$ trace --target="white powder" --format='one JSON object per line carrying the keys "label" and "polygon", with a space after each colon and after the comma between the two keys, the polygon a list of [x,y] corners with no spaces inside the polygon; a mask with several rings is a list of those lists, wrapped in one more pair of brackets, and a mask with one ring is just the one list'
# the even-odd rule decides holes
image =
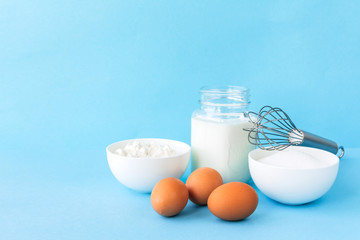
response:
{"label": "white powder", "polygon": [[115,151],[118,155],[126,157],[138,158],[149,157],[153,158],[164,157],[168,157],[173,155],[176,154],[175,150],[171,148],[171,147],[167,145],[163,145],[159,144],[154,141],[146,142],[142,142],[134,141],[130,143],[128,143],[125,147],[121,148],[120,148]]}
{"label": "white powder", "polygon": [[278,151],[271,155],[260,159],[257,161],[267,164],[275,166],[290,168],[300,169],[304,169],[319,168],[328,166],[329,164],[328,162],[321,159],[314,155],[309,154],[298,149],[295,147],[291,147],[282,151]]}

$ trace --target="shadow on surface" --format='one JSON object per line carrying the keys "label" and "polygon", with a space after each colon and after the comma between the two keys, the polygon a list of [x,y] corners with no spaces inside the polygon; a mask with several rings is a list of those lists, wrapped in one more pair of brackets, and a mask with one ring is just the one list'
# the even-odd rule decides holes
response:
{"label": "shadow on surface", "polygon": [[178,218],[182,218],[182,217],[186,218],[190,216],[195,216],[198,218],[204,218],[210,214],[211,214],[207,206],[200,206],[189,202],[182,212],[180,212],[177,216]]}

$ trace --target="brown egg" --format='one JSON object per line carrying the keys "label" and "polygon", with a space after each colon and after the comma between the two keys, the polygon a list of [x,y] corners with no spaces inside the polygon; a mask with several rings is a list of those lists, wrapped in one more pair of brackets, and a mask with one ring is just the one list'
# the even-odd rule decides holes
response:
{"label": "brown egg", "polygon": [[256,191],[252,187],[247,184],[239,182],[231,182],[223,185],[217,188],[213,191],[209,197],[208,202],[208,207],[211,212],[216,216],[224,220],[234,221],[243,219],[251,215],[255,210],[257,206],[258,202],[258,197]]}
{"label": "brown egg", "polygon": [[200,205],[206,205],[210,194],[215,189],[219,186],[223,184],[222,176],[215,170],[211,168],[205,167],[204,168],[200,168],[191,173],[186,182],[186,185],[188,189],[189,193],[190,200],[194,203]]}
{"label": "brown egg", "polygon": [[185,184],[180,180],[176,178],[166,178],[159,181],[154,187],[151,194],[151,203],[154,210],[159,214],[163,216],[172,216],[176,215],[182,211],[185,207],[188,201],[189,194]]}

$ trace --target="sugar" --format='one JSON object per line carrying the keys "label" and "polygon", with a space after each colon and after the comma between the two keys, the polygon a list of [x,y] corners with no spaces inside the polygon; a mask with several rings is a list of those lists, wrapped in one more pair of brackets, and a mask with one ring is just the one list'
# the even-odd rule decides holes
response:
{"label": "sugar", "polygon": [[311,155],[300,150],[295,147],[291,148],[288,148],[284,150],[276,152],[269,156],[260,159],[257,161],[267,164],[275,166],[282,167],[298,169],[304,169],[319,168],[328,166],[327,162],[319,158],[315,155]]}
{"label": "sugar", "polygon": [[133,141],[133,142],[127,144],[122,148],[120,148],[114,151],[118,154],[118,155],[126,157],[139,158],[149,157],[154,158],[165,157],[169,157],[175,155],[176,153],[174,149],[167,145],[163,145],[158,143],[154,141],[144,142],[137,141]]}

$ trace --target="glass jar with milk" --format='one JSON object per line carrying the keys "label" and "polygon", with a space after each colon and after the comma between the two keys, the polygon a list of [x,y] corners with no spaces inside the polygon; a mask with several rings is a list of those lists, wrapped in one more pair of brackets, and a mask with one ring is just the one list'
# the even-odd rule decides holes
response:
{"label": "glass jar with milk", "polygon": [[248,164],[248,153],[255,147],[248,142],[248,132],[242,129],[251,127],[252,123],[250,122],[248,113],[249,97],[249,89],[238,86],[225,86],[223,87],[204,87],[200,89],[201,97],[200,102],[202,107],[195,111],[192,116],[191,125],[192,164],[192,171],[201,167],[210,167],[216,169],[222,176],[224,182],[238,181],[245,182],[249,180],[250,176]]}

